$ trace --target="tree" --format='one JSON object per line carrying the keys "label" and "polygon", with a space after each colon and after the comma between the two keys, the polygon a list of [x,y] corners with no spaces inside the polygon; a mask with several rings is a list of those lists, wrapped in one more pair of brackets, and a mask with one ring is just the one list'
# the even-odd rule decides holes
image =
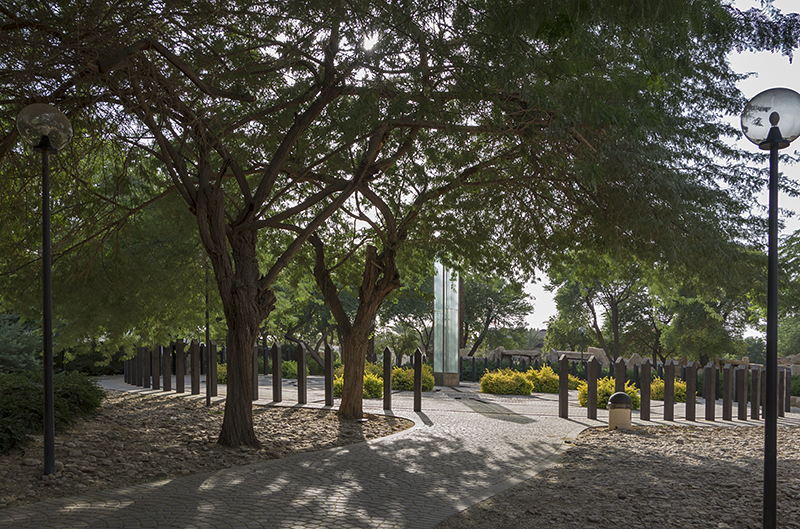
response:
{"label": "tree", "polygon": [[484,277],[472,275],[466,277],[464,283],[465,292],[463,301],[464,305],[463,332],[462,340],[464,344],[471,344],[468,356],[473,356],[492,331],[515,329],[520,329],[524,337],[516,337],[523,340],[527,338],[524,323],[525,317],[532,312],[533,308],[523,290],[523,285],[519,282],[498,277]]}
{"label": "tree", "polygon": [[[506,175],[527,176],[506,191],[443,197],[435,226],[453,248],[469,248],[478,232],[509,243],[503,251],[520,259],[534,248],[560,251],[581,236],[592,246],[629,246],[651,262],[707,236],[700,228],[687,235],[674,226],[704,226],[684,219],[720,216],[721,224],[739,227],[740,202],[719,189],[713,179],[730,174],[713,161],[715,154],[734,159],[737,154],[716,141],[720,133],[732,133],[719,114],[741,102],[723,58],[735,42],[736,13],[713,0],[670,0],[659,10],[619,0],[527,3],[487,7],[480,3],[428,3],[234,2],[221,6],[204,2],[119,5],[87,0],[52,8],[36,5],[23,13],[4,6],[0,59],[9,73],[0,83],[6,103],[2,124],[12,123],[11,112],[34,100],[58,101],[87,130],[101,131],[160,163],[155,175],[180,196],[195,217],[202,244],[211,261],[230,337],[229,374],[231,381],[219,443],[227,446],[256,445],[248,387],[253,342],[277,300],[272,286],[289,261],[333,215],[363,192],[378,210],[387,199],[373,190],[381,183],[400,190],[409,183],[399,177],[425,176],[412,168],[417,160],[452,167],[448,177]],[[379,300],[398,287],[395,240],[388,238],[384,247],[365,246],[363,314],[377,310]],[[0,157],[14,148],[13,130],[0,144]],[[520,215],[500,216],[502,202],[515,205]],[[362,44],[367,35],[378,35],[378,44],[369,49]],[[355,324],[356,341],[362,340],[364,317]],[[733,170],[730,181],[749,174]],[[529,215],[543,201],[539,216]],[[272,251],[259,253],[259,242]],[[348,405],[345,416],[358,412]]]}

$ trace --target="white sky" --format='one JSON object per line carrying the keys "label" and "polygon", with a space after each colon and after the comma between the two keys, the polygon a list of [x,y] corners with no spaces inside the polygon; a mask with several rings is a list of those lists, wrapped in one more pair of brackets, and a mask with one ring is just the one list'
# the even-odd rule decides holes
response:
{"label": "white sky", "polygon": [[[748,99],[767,89],[775,87],[788,87],[800,92],[800,50],[797,51],[792,63],[784,55],[768,53],[733,53],[729,58],[734,71],[741,73],[753,72],[757,74],[739,84],[739,87]],[[526,291],[534,297],[534,313],[527,318],[527,326],[538,329],[545,329],[547,321],[556,311],[552,293],[545,291],[544,287],[547,283],[547,275],[541,274],[541,282],[527,285]],[[800,228],[800,199],[787,197],[784,193],[779,196],[779,207],[797,212],[793,218],[786,219],[786,225],[779,235],[784,236]],[[785,13],[796,12],[800,7],[798,0],[774,0],[774,6]],[[780,167],[781,172],[796,181],[800,180],[800,164],[790,166],[782,163]],[[732,3],[742,11],[753,7],[761,8],[761,0],[736,0]],[[790,153],[797,157],[800,153],[800,139],[781,154]],[[738,145],[744,149],[758,149],[746,139],[742,139]],[[767,201],[767,193],[766,188],[759,202],[766,205]],[[740,118],[733,115],[732,119],[738,124]]]}

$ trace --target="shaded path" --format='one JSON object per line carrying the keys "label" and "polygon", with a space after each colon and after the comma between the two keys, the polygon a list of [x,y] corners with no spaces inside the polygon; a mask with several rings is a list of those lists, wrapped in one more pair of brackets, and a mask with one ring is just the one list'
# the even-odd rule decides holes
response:
{"label": "shaded path", "polygon": [[[414,420],[415,427],[381,439],[198,475],[181,477],[127,488],[0,510],[0,528],[87,527],[147,528],[152,527],[192,528],[387,527],[431,528],[448,517],[523,480],[555,461],[565,445],[564,440],[574,437],[585,428],[605,423],[585,419],[585,410],[573,402],[575,419],[559,420],[557,395],[537,395],[529,397],[502,397],[476,393],[475,385],[468,384],[456,389],[445,388],[423,396],[423,413],[413,413],[412,393],[400,392],[393,395],[394,415]],[[136,390],[116,377],[103,380],[105,387],[165,395],[161,392]],[[365,412],[382,413],[382,400],[365,401]],[[312,383],[309,388],[310,404],[318,406],[324,399]],[[283,405],[292,406],[291,384],[286,385]],[[790,414],[781,421],[798,422],[798,414]],[[271,395],[271,388],[264,386],[261,395]],[[752,426],[762,421],[747,421]]]}

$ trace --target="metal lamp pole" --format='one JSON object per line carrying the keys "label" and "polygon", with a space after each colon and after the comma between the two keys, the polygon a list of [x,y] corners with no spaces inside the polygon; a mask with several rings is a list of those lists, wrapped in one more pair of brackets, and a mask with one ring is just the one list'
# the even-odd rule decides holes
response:
{"label": "metal lamp pole", "polygon": [[777,385],[778,277],[778,151],[789,146],[800,134],[800,93],[784,88],[778,88],[765,91],[753,98],[746,106],[741,117],[742,129],[749,140],[770,153],[769,201],[768,210],[768,273],[767,298],[766,378],[764,469],[763,524],[764,529],[776,529],[777,497],[777,427],[778,405]]}
{"label": "metal lamp pole", "polygon": [[55,153],[69,142],[72,135],[72,129],[66,117],[53,106],[42,104],[34,104],[23,109],[17,120],[17,128],[25,141],[33,145],[34,150],[42,153],[42,217],[43,303],[43,365],[44,377],[43,381],[44,399],[44,475],[55,473],[55,451],[53,355],[51,259],[50,216],[50,192],[49,155]]}

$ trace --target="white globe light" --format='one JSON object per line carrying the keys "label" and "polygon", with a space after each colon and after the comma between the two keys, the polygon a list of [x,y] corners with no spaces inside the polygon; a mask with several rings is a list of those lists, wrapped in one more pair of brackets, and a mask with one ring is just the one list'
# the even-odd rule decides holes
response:
{"label": "white globe light", "polygon": [[17,119],[17,128],[21,136],[26,143],[35,146],[41,142],[43,136],[47,136],[51,147],[56,150],[60,150],[67,145],[72,137],[72,127],[66,116],[59,110],[53,106],[48,104],[37,103],[25,107],[20,113]]}
{"label": "white globe light", "polygon": [[749,101],[741,115],[741,129],[749,140],[763,149],[767,151],[772,143],[777,143],[779,148],[785,148],[794,140],[800,136],[800,94],[793,90],[785,88],[773,88],[760,93]]}

